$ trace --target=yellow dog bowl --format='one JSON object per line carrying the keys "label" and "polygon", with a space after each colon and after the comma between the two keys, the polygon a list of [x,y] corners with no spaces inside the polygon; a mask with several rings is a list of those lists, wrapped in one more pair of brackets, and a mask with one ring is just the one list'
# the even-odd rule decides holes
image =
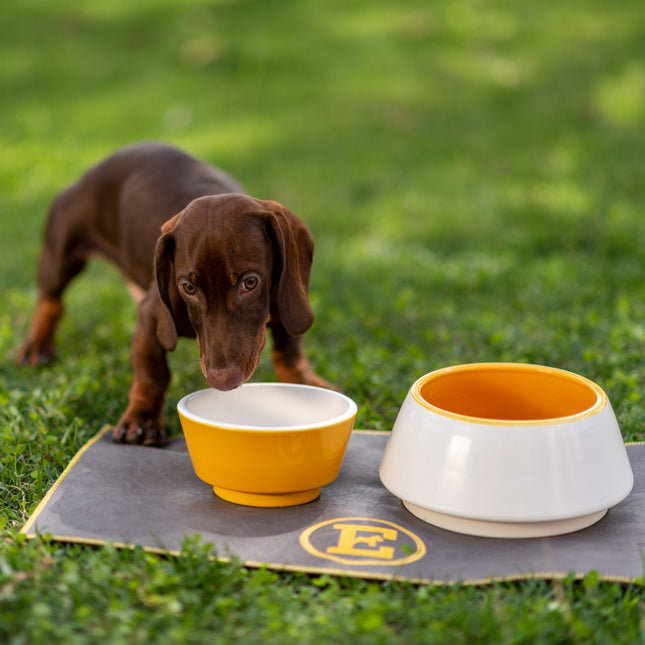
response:
{"label": "yellow dog bowl", "polygon": [[245,505],[273,507],[303,504],[318,497],[321,487],[332,482],[338,475],[357,412],[357,405],[346,396],[330,390],[300,385],[273,383],[246,384],[228,393],[207,389],[187,395],[179,401],[177,408],[192,464],[198,477],[213,486],[215,493],[225,500]]}
{"label": "yellow dog bowl", "polygon": [[425,375],[412,385],[397,417],[380,466],[380,476],[385,487],[402,500],[411,513],[430,523],[457,532],[490,537],[534,537],[566,533],[587,527],[602,518],[609,508],[627,497],[633,485],[633,476],[619,427],[605,392],[597,384],[573,373],[543,366],[511,363],[480,363],[440,369]]}

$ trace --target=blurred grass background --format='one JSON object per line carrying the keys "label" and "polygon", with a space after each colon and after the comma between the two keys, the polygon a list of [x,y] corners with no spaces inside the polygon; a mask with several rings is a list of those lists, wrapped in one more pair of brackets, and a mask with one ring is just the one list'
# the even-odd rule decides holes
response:
{"label": "blurred grass background", "polygon": [[[0,351],[1,504],[8,543],[81,444],[121,413],[129,386],[129,345],[136,310],[114,269],[94,264],[68,293],[68,315],[60,331],[60,362],[35,372],[13,366],[11,357],[24,337],[35,298],[35,268],[46,209],[53,196],[88,167],[123,144],[152,138],[173,143],[235,175],[253,196],[281,201],[307,223],[317,243],[311,289],[316,321],[305,342],[317,371],[343,388],[360,406],[358,426],[389,431],[409,385],[424,372],[455,363],[504,360],[537,362],[572,370],[597,381],[609,393],[626,440],[643,440],[643,393],[645,325],[644,248],[645,94],[645,13],[640,2],[511,2],[507,0],[370,2],[214,0],[101,0],[94,2],[27,0],[0,6]],[[472,612],[488,616],[491,631],[505,632],[496,602],[515,604],[527,637],[551,619],[573,643],[586,630],[600,638],[612,626],[594,617],[589,594],[571,600],[570,613],[541,615],[536,598],[555,592],[547,587],[461,596]],[[170,429],[179,432],[173,406],[184,392],[203,387],[194,343],[185,342],[171,358],[174,375],[167,406]],[[17,577],[42,556],[15,543],[1,558],[27,558]],[[640,604],[620,598],[629,625],[638,631]],[[468,621],[455,615],[448,619],[455,642],[469,634]],[[366,602],[371,595],[360,585],[337,592]],[[383,624],[375,630],[383,642],[406,627]],[[295,595],[310,584],[278,578]],[[254,380],[274,378],[265,357]],[[611,593],[605,588],[599,598],[608,605]],[[66,561],[62,546],[53,555]],[[27,606],[18,592],[16,607]]]}

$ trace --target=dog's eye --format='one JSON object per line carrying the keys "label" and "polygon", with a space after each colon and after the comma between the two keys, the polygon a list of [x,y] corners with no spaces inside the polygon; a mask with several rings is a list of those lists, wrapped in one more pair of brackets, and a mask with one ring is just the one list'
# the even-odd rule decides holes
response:
{"label": "dog's eye", "polygon": [[250,275],[243,279],[242,283],[242,287],[244,291],[251,291],[257,287],[259,283],[259,278],[254,275]]}
{"label": "dog's eye", "polygon": [[180,284],[181,289],[188,295],[191,296],[195,295],[196,291],[196,288],[194,284],[188,281],[182,281]]}

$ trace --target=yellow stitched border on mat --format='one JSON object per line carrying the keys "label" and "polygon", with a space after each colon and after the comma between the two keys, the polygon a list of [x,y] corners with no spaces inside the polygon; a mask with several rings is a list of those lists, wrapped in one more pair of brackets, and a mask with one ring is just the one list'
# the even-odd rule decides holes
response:
{"label": "yellow stitched border on mat", "polygon": [[19,532],[26,534],[33,525],[53,494],[82,456],[89,448],[101,439],[104,434],[111,430],[111,426],[106,425],[92,438],[87,442],[81,448],[72,459],[38,505]]}
{"label": "yellow stitched border on mat", "polygon": [[[72,469],[78,462],[85,452],[113,428],[111,425],[105,425],[99,430],[97,434],[85,443],[75,455],[29,517],[19,532],[26,535],[29,539],[37,535],[28,535],[28,533],[49,501],[52,496]],[[89,538],[76,538],[68,536],[57,536],[52,535],[52,538],[58,541],[63,541],[93,545],[101,545],[106,544],[109,540],[104,540]],[[383,434],[387,431],[363,430],[353,430],[359,434]],[[114,545],[124,549],[130,545],[112,542]],[[145,547],[148,550],[155,551],[156,549]]]}
{"label": "yellow stitched border on mat", "polygon": [[[477,579],[445,580],[426,578],[418,578],[373,572],[348,570],[329,567],[306,567],[297,565],[279,564],[249,560],[240,562],[243,566],[254,568],[266,567],[274,570],[343,577],[356,577],[384,581],[394,581],[399,580],[415,584],[430,584],[438,586],[449,586],[457,584],[472,586],[489,585],[504,582],[519,582],[525,580],[562,580],[572,575],[577,580],[585,579],[586,573],[536,572],[524,574],[523,573]],[[53,494],[85,452],[111,430],[111,426],[106,425],[80,449],[43,498],[19,532],[31,539],[38,537],[38,534],[28,535],[29,531]],[[128,549],[141,548],[145,551],[162,555],[179,556],[181,551],[92,538],[80,538],[71,536],[51,535],[52,540],[94,546],[103,546],[109,543],[117,548]],[[630,584],[642,580],[641,576],[632,578],[624,576],[600,575],[600,580],[621,584]],[[353,432],[359,434],[384,435],[388,431],[366,430],[353,430]],[[212,556],[212,560],[222,562],[230,562],[232,558]],[[644,445],[645,441],[626,442],[626,445]]]}

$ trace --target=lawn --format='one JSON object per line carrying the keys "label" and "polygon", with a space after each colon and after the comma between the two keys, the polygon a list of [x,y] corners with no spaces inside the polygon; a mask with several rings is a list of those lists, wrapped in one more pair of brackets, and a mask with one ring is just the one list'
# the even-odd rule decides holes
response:
{"label": "lawn", "polygon": [[[307,223],[317,243],[310,295],[317,319],[305,342],[317,372],[341,386],[359,405],[358,427],[389,431],[408,387],[420,375],[442,366],[475,361],[522,361],[564,368],[594,379],[609,394],[626,440],[644,440],[645,250],[645,14],[639,1],[546,3],[539,0],[368,1],[100,0],[93,2],[26,0],[0,6],[0,350],[4,359],[0,365],[0,642],[12,643],[418,643],[642,643],[645,587],[600,581],[592,571],[585,579],[436,587],[281,573],[213,561],[210,548],[189,540],[179,558],[123,549],[60,545],[44,539],[27,542],[17,532],[80,447],[122,411],[130,383],[129,348],[136,310],[115,270],[94,263],[68,293],[57,364],[34,371],[13,366],[12,357],[24,337],[36,295],[34,278],[44,217],[51,198],[84,169],[123,144],[150,138],[173,143],[235,175],[253,196],[281,201]],[[182,342],[171,358],[173,377],[167,405],[168,428],[180,433],[174,406],[183,393],[203,387],[194,343]],[[253,380],[273,380],[267,353]]]}

